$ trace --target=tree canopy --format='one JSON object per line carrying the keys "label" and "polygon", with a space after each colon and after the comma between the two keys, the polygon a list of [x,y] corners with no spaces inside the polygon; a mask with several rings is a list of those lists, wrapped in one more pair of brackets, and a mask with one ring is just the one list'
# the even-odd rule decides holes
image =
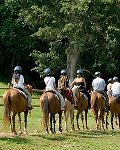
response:
{"label": "tree canopy", "polygon": [[[15,65],[22,65],[25,76],[29,76],[28,81],[34,82],[36,83],[42,71],[47,67],[52,68],[54,75],[58,76],[61,70],[67,68],[68,74],[71,80],[75,77],[76,69],[83,68],[90,71],[92,73],[99,70],[106,79],[115,75],[119,77],[120,71],[120,66],[119,62],[120,58],[119,51],[120,43],[119,39],[120,35],[120,0],[73,0],[75,1],[67,0],[24,0],[0,0],[0,54],[0,69],[1,67],[0,73],[9,77],[11,77],[12,71]],[[31,78],[36,75],[36,81],[33,81]]]}

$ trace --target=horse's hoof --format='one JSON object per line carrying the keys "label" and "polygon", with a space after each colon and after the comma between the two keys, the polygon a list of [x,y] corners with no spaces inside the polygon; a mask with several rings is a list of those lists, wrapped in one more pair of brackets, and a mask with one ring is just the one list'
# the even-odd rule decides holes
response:
{"label": "horse's hoof", "polygon": [[21,135],[22,133],[22,131],[19,131],[18,134]]}
{"label": "horse's hoof", "polygon": [[28,135],[28,131],[27,133],[26,131],[22,134],[27,135]]}
{"label": "horse's hoof", "polygon": [[44,133],[49,134],[49,132],[47,131]]}
{"label": "horse's hoof", "polygon": [[14,137],[16,134],[17,136],[17,132],[13,132]]}

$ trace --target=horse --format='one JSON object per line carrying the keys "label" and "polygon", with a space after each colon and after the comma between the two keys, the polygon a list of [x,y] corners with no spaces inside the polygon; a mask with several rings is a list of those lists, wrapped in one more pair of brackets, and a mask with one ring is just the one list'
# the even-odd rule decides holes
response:
{"label": "horse", "polygon": [[67,125],[69,115],[70,115],[71,129],[73,132],[75,130],[74,125],[74,101],[72,91],[69,87],[63,87],[62,89],[61,87],[61,91],[60,89],[61,93],[65,99],[65,109],[64,113],[65,123],[65,131],[68,131],[68,123]]}
{"label": "horse", "polygon": [[96,129],[99,130],[100,129],[101,131],[101,120],[102,122],[102,127],[104,130],[104,118],[105,104],[105,99],[102,94],[96,91],[92,91],[91,94],[91,109],[95,118],[96,124]]}
{"label": "horse", "polygon": [[[81,115],[82,125],[83,129],[85,129],[85,128],[88,129],[87,123],[87,119],[88,107],[88,102],[87,98],[86,98],[84,93],[82,91],[81,92],[79,88],[77,88],[75,94],[75,95],[78,100],[78,105],[75,109],[77,110],[76,121],[77,119],[77,126],[78,130],[80,130],[79,123],[79,113]],[[84,127],[84,123],[83,110],[85,113],[85,127]]]}
{"label": "horse", "polygon": [[[62,117],[62,113],[59,100],[58,96],[52,91],[44,91],[42,95],[40,97],[40,106],[42,110],[43,116],[43,123],[47,134],[48,133],[49,133],[48,127],[49,117],[49,113],[50,115],[50,131],[51,133],[55,133],[56,132],[55,129],[55,122],[56,124],[55,118],[55,114],[57,114],[58,112],[59,118],[59,130],[60,134],[62,131],[62,127],[61,123]],[[52,125],[52,121],[53,123],[53,128]]]}
{"label": "horse", "polygon": [[118,126],[119,124],[119,130],[120,128],[120,103],[118,98],[113,96],[109,96],[109,109],[111,113],[111,124],[112,130],[113,128],[114,130],[113,123],[114,114],[116,118],[118,115],[118,122],[119,120]]}
{"label": "horse", "polygon": [[[4,125],[10,124],[11,130],[14,135],[18,135],[17,134],[15,126],[15,118],[18,113],[19,121],[19,133],[22,134],[21,127],[21,117],[20,115],[23,111],[24,113],[24,134],[28,134],[27,131],[27,122],[28,110],[29,112],[28,107],[28,102],[27,97],[17,89],[15,88],[11,88],[9,89],[3,94],[4,110]],[[32,86],[28,84],[27,86],[26,84],[26,87],[32,95]],[[12,112],[12,116],[11,114]]]}

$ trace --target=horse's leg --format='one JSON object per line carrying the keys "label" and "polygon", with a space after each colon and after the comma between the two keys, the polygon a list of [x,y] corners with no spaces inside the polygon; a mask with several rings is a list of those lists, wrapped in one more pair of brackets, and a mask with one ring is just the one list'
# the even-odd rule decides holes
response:
{"label": "horse's leg", "polygon": [[86,129],[88,130],[89,129],[87,125],[87,118],[88,110],[85,110],[85,117]]}
{"label": "horse's leg", "polygon": [[53,133],[52,122],[53,118],[52,120],[53,117],[53,114],[51,112],[50,114],[50,129],[51,133]]}
{"label": "horse's leg", "polygon": [[69,114],[69,112],[68,111],[64,111],[65,123],[65,131],[68,131],[67,122]]}
{"label": "horse's leg", "polygon": [[56,132],[55,129],[56,120],[55,119],[55,114],[53,114],[53,126],[54,124],[53,132],[55,133]]}
{"label": "horse's leg", "polygon": [[27,109],[24,113],[24,134],[28,134],[27,129],[27,120],[28,112]]}
{"label": "horse's leg", "polygon": [[117,119],[118,117],[116,113],[115,116],[115,122],[117,126],[118,124]]}
{"label": "horse's leg", "polygon": [[109,109],[106,113],[106,129],[108,129],[108,125],[109,125],[108,121]]}
{"label": "horse's leg", "polygon": [[111,126],[114,131],[113,123],[114,113],[111,112]]}
{"label": "horse's leg", "polygon": [[70,119],[73,132],[75,130],[74,125],[74,104],[73,107],[70,112]]}
{"label": "horse's leg", "polygon": [[13,130],[14,131],[12,131],[14,135],[17,135],[17,133],[15,129],[15,119],[16,113],[13,113],[12,118]]}
{"label": "horse's leg", "polygon": [[104,118],[104,108],[102,111],[102,127],[105,131],[104,126],[105,123]]}
{"label": "horse's leg", "polygon": [[60,111],[59,114],[59,131],[61,134],[62,130],[62,111]]}
{"label": "horse's leg", "polygon": [[84,125],[84,121],[83,112],[79,115],[81,115],[82,126],[84,130],[85,129]]}
{"label": "horse's leg", "polygon": [[19,134],[22,134],[21,127],[21,118],[20,113],[18,113],[18,117],[19,121],[18,119],[19,125]]}
{"label": "horse's leg", "polygon": [[77,126],[78,130],[80,130],[79,123],[79,113],[78,111],[76,116]]}
{"label": "horse's leg", "polygon": [[120,113],[118,114],[119,124],[119,130],[120,128]]}

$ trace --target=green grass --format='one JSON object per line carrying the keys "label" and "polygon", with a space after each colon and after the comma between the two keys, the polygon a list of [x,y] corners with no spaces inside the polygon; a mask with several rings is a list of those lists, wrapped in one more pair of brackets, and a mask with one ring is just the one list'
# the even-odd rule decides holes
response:
{"label": "green grass", "polygon": [[[81,122],[79,119],[81,129],[79,132],[76,127],[76,122],[75,120],[75,125],[76,131],[70,131],[70,121],[68,122],[69,132],[63,131],[63,133],[59,135],[58,131],[57,122],[56,125],[56,134],[45,134],[44,128],[42,122],[42,113],[40,107],[35,107],[32,111],[31,115],[28,116],[28,131],[29,135],[25,136],[25,135],[18,136],[20,135],[14,136],[16,137],[11,136],[9,127],[5,128],[3,128],[3,116],[4,108],[2,105],[0,108],[0,129],[1,133],[0,135],[3,135],[7,133],[7,136],[0,136],[0,150],[37,150],[35,149],[42,150],[70,150],[99,150],[97,149],[104,150],[119,150],[120,148],[120,142],[119,144],[120,136],[120,132],[117,126],[115,124],[115,128],[114,132],[109,125],[109,129],[105,131],[101,130],[102,131],[96,131],[95,128],[95,123],[93,115],[89,110],[88,117],[88,124],[89,130],[83,130],[81,126]],[[39,99],[33,99],[33,104],[39,105]],[[18,132],[18,117],[16,117],[16,126]],[[0,82],[0,87],[3,86],[3,87],[8,85],[1,83]],[[23,115],[22,113],[22,127],[24,126]],[[63,130],[64,128],[64,117],[62,121],[63,125]],[[0,90],[0,93],[4,93],[4,90]],[[2,103],[2,99],[0,99],[0,103]],[[35,132],[37,129],[38,133]],[[110,123],[110,119],[109,117],[109,121]],[[56,117],[58,117],[57,114]],[[75,113],[76,115],[76,110]]]}

